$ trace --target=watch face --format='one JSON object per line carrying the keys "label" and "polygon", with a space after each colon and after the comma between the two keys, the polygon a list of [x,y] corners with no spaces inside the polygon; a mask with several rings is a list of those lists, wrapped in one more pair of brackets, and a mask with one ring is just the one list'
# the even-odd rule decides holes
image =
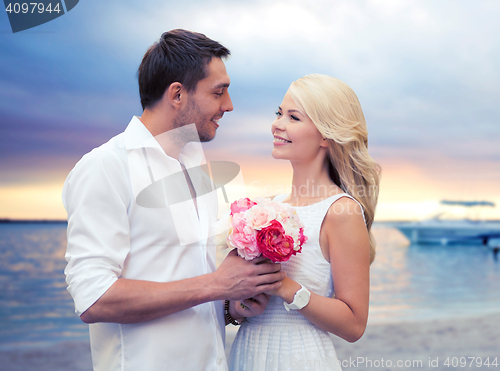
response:
{"label": "watch face", "polygon": [[302,307],[306,305],[307,304],[308,294],[307,292],[302,292],[298,295],[297,300],[297,306]]}
{"label": "watch face", "polygon": [[304,290],[300,290],[297,294],[296,300],[296,304],[300,309],[307,305],[309,301],[310,297],[310,293],[308,291]]}
{"label": "watch face", "polygon": [[310,299],[310,293],[306,288],[302,287],[298,290],[294,296],[292,303],[288,304],[285,301],[285,308],[288,310],[292,309],[293,310],[299,310],[306,306],[309,303]]}

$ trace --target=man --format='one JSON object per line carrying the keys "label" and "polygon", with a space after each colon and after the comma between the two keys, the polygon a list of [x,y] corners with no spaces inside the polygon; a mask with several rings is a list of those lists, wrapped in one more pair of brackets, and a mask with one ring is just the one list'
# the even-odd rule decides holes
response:
{"label": "man", "polygon": [[[160,40],[148,49],[139,68],[139,85],[143,115],[132,119],[125,131],[83,157],[67,177],[63,192],[63,199],[68,215],[67,281],[68,289],[75,301],[76,311],[84,322],[89,323],[94,370],[194,370],[227,370],[224,349],[224,313],[227,322],[262,313],[267,303],[266,291],[278,288],[284,276],[279,264],[273,264],[260,258],[248,262],[231,252],[219,267],[215,270],[215,248],[207,242],[210,226],[216,216],[214,193],[206,191],[208,178],[196,170],[205,162],[198,142],[214,139],[219,119],[233,108],[228,89],[230,81],[222,59],[229,55],[229,50],[204,35],[183,30],[174,30],[163,34]],[[228,313],[222,311],[222,301],[230,300]],[[245,298],[246,308],[234,303]]]}

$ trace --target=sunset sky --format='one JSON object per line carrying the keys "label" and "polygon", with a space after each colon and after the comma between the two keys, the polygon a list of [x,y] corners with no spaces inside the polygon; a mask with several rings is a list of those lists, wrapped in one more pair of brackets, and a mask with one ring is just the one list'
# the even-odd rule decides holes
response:
{"label": "sunset sky", "polygon": [[[247,194],[280,193],[291,181],[291,169],[287,162],[271,159],[272,138],[270,128],[275,112],[291,82],[308,73],[323,73],[339,78],[351,86],[358,96],[368,122],[370,152],[384,169],[376,220],[411,219],[424,217],[434,212],[440,199],[500,201],[500,26],[500,2],[495,0],[415,1],[380,0],[366,1],[341,0],[289,1],[260,0],[174,1],[83,0],[69,13],[41,26],[13,34],[4,11],[0,17],[0,218],[29,219],[66,219],[61,200],[61,192],[65,177],[82,155],[124,130],[133,115],[141,115],[136,73],[144,52],[165,31],[178,27],[201,32],[227,46],[233,54],[226,64],[231,80],[230,92],[235,109],[221,120],[216,138],[204,146],[207,159],[230,160],[240,163]],[[500,206],[484,212],[484,217],[500,219]]]}

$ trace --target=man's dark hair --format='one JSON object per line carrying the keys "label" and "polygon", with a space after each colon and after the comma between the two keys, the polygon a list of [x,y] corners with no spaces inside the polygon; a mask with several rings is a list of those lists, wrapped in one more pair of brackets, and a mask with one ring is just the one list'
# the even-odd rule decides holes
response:
{"label": "man's dark hair", "polygon": [[142,108],[153,108],[161,98],[168,87],[175,82],[180,82],[189,93],[195,90],[198,82],[207,76],[206,68],[213,57],[224,58],[230,56],[230,51],[219,43],[202,34],[180,29],[176,29],[162,34],[160,40],[152,45],[145,54],[138,70],[139,89]]}

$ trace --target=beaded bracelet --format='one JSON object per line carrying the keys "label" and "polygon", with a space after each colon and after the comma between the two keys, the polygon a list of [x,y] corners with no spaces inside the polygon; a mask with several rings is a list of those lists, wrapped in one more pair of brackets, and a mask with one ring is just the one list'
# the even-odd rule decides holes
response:
{"label": "beaded bracelet", "polygon": [[229,300],[225,300],[224,310],[225,318],[228,322],[236,326],[240,325],[242,323],[240,323],[233,318],[232,317],[229,312]]}

